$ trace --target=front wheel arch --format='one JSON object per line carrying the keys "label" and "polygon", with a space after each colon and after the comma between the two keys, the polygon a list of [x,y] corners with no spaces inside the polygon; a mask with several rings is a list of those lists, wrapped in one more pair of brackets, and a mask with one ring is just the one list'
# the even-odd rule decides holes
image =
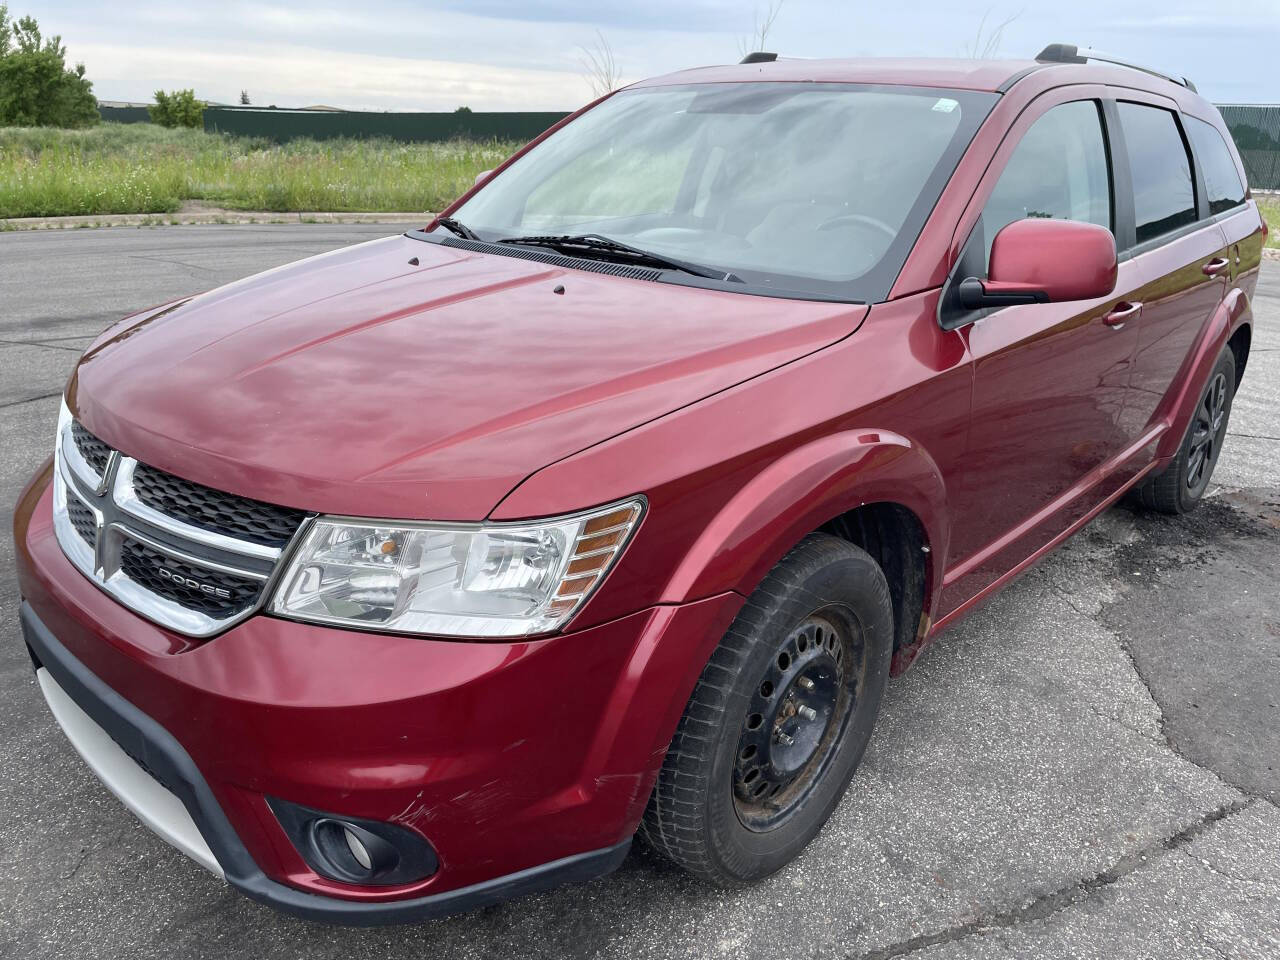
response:
{"label": "front wheel arch", "polygon": [[[787,453],[752,478],[712,519],[666,583],[664,598],[677,603],[730,590],[748,597],[771,569],[806,536],[817,531],[832,533],[867,549],[869,538],[857,535],[860,524],[874,517],[878,527],[892,519],[886,530],[899,529],[909,541],[911,575],[920,577],[920,607],[909,617],[914,621],[935,609],[941,585],[941,569],[947,553],[949,527],[946,492],[940,470],[926,451],[909,438],[888,430],[856,429],[829,435]],[[881,561],[888,544],[867,550]],[[914,636],[917,624],[913,621],[904,628]]]}

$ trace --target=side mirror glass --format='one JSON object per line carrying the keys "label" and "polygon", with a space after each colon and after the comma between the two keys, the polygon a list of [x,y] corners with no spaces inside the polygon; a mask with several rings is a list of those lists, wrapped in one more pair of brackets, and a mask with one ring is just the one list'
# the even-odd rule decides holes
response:
{"label": "side mirror glass", "polygon": [[486,169],[477,174],[473,182],[473,186],[478,186],[493,173],[493,169]]}
{"label": "side mirror glass", "polygon": [[1028,218],[1010,223],[997,233],[992,246],[987,280],[969,276],[960,283],[958,290],[960,305],[967,309],[1104,298],[1115,289],[1118,267],[1114,238],[1108,230],[1097,225],[1067,220]]}

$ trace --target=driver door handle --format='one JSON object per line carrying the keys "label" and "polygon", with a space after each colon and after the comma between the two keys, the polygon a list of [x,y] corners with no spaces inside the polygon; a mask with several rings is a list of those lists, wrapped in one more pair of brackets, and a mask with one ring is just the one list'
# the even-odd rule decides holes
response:
{"label": "driver door handle", "polygon": [[1139,318],[1143,304],[1121,301],[1109,312],[1103,316],[1102,322],[1107,325],[1116,328],[1122,327],[1126,322]]}

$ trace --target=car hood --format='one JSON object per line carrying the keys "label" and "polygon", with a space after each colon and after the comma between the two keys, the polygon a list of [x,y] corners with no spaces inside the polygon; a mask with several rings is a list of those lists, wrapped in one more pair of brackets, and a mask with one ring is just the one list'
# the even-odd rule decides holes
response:
{"label": "car hood", "polygon": [[176,475],[238,494],[319,512],[444,520],[481,520],[520,481],[551,462],[841,339],[858,327],[865,307],[751,296],[569,269],[506,256],[471,252],[402,236],[363,244],[289,265],[124,321],[102,335],[81,358],[68,389],[68,401],[86,427],[123,452]]}

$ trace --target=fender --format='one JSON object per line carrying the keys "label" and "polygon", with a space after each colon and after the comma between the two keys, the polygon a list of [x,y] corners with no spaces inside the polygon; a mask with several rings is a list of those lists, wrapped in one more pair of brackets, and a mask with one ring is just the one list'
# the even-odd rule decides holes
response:
{"label": "fender", "polygon": [[945,486],[938,466],[924,448],[899,433],[868,427],[844,431],[819,438],[780,457],[745,484],[712,519],[671,576],[664,591],[665,602],[680,603],[730,590],[748,596],[777,562],[808,533],[848,511],[869,503],[894,502],[911,510],[921,522],[933,561],[926,593],[926,613],[934,609],[941,582],[938,572],[947,552],[949,529]]}
{"label": "fender", "polygon": [[[589,770],[610,768],[609,777],[573,787],[586,793],[612,787],[615,779],[630,792],[629,822],[638,823],[671,738],[702,670],[746,598],[780,559],[808,533],[848,511],[869,503],[894,502],[912,511],[920,521],[934,562],[926,565],[925,613],[934,610],[941,591],[941,562],[948,548],[947,500],[941,472],[925,448],[893,431],[865,428],[832,433],[789,451],[749,479],[708,522],[665,584],[661,603],[650,615],[664,622],[678,615],[686,619],[681,630],[654,629],[641,638],[624,670],[609,714],[616,719],[601,728],[593,745]],[[614,756],[618,730],[651,726],[656,731],[646,756],[631,754],[624,763]]]}
{"label": "fender", "polygon": [[1164,462],[1176,455],[1188,429],[1196,407],[1218,357],[1236,331],[1243,325],[1252,324],[1252,310],[1247,294],[1238,287],[1228,292],[1204,328],[1194,348],[1190,353],[1176,382],[1177,386],[1166,395],[1158,417],[1168,425],[1157,446],[1156,459]]}

